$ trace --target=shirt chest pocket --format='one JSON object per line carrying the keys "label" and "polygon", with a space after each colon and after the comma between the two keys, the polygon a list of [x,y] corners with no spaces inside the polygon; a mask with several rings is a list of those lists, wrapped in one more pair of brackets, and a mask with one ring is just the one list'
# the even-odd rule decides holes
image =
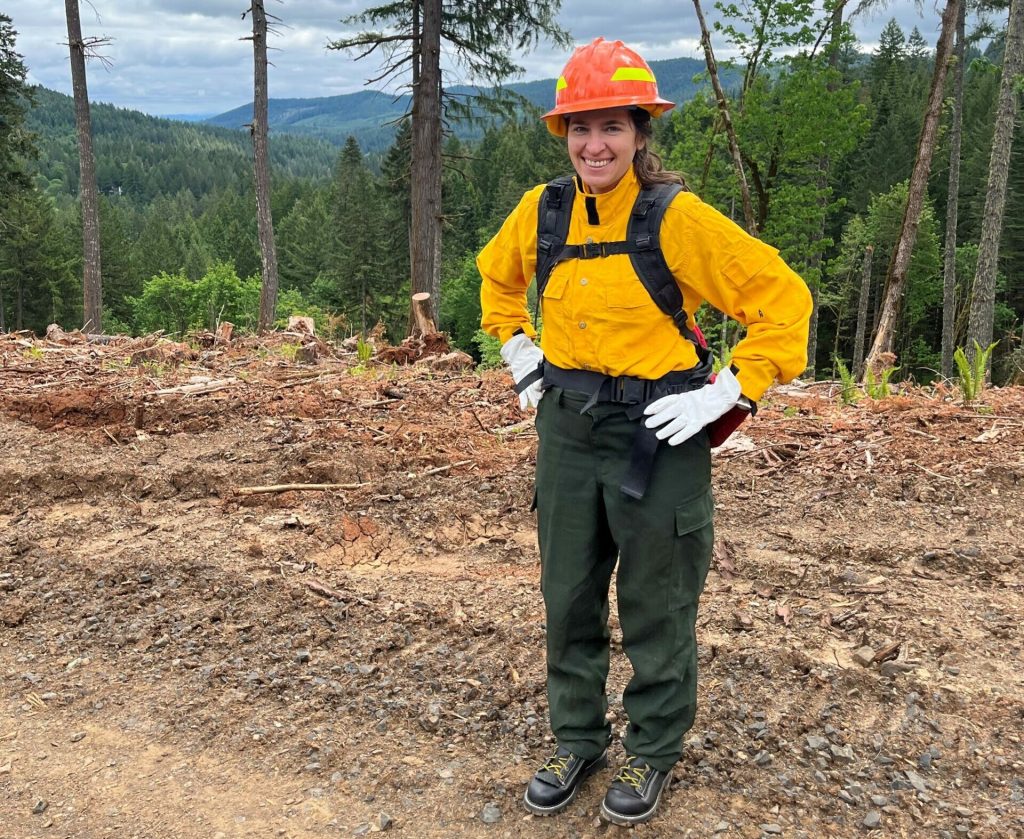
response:
{"label": "shirt chest pocket", "polygon": [[631,274],[618,278],[606,282],[606,305],[611,309],[634,309],[644,307],[653,307],[654,303],[649,293],[640,280]]}
{"label": "shirt chest pocket", "polygon": [[543,291],[543,299],[560,301],[564,296],[569,277],[568,276],[568,271],[564,270],[559,271],[557,267],[550,274]]}

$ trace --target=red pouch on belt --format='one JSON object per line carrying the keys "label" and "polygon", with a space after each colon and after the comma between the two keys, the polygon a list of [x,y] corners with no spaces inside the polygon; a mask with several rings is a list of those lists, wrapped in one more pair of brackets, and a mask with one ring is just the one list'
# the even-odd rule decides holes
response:
{"label": "red pouch on belt", "polygon": [[718,447],[751,415],[751,411],[739,406],[735,406],[707,426],[708,437],[712,448]]}

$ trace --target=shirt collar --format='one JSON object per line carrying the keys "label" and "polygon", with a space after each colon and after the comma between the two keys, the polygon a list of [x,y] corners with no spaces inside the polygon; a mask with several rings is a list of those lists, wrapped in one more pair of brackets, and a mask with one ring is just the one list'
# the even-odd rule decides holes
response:
{"label": "shirt collar", "polygon": [[581,179],[578,175],[574,178],[578,196],[589,198],[596,203],[596,209],[599,219],[605,221],[618,217],[621,212],[631,212],[639,189],[639,183],[636,177],[634,167],[630,166],[617,185],[610,192],[595,194],[585,191]]}

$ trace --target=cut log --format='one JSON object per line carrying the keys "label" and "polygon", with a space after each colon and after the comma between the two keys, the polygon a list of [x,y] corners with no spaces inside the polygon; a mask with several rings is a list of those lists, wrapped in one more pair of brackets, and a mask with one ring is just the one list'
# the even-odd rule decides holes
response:
{"label": "cut log", "polygon": [[414,331],[421,334],[429,334],[437,332],[436,326],[430,314],[431,307],[430,300],[430,294],[426,292],[419,292],[412,295],[412,306],[415,326]]}

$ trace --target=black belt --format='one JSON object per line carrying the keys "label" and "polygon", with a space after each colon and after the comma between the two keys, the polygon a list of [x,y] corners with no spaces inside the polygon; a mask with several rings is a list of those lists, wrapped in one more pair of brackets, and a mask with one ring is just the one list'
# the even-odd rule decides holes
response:
{"label": "black belt", "polygon": [[[626,376],[613,377],[593,371],[560,368],[547,361],[543,362],[543,386],[545,390],[553,386],[586,394],[589,398],[578,413],[583,414],[598,403],[611,403],[629,406],[625,413],[631,421],[641,418],[647,405],[663,396],[697,390],[704,386],[712,372],[710,356],[695,367],[685,371],[673,371],[655,380]],[[659,442],[655,429],[651,429],[641,422],[637,427],[632,448],[630,465],[620,490],[634,499],[642,499],[646,491]]]}

